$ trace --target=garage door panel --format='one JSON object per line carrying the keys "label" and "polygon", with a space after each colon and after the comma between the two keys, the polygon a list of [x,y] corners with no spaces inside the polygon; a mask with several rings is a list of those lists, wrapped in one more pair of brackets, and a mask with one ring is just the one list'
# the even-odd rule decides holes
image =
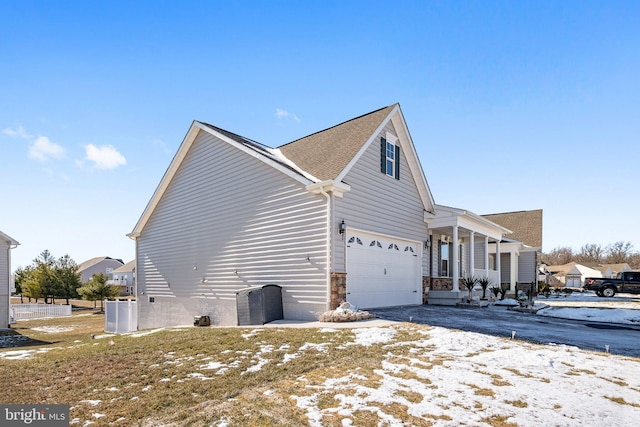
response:
{"label": "garage door panel", "polygon": [[350,302],[361,308],[367,308],[421,303],[419,292],[421,282],[420,261],[418,255],[418,243],[391,238],[363,232],[354,232],[349,234],[347,246],[347,297]]}

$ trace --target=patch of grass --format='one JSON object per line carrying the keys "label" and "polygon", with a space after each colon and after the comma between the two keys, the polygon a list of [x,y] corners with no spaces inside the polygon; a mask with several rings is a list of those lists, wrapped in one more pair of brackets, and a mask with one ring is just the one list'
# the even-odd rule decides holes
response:
{"label": "patch of grass", "polygon": [[[182,425],[208,425],[225,417],[231,422],[252,425],[305,425],[308,421],[304,413],[287,397],[300,392],[298,378],[307,378],[305,385],[321,384],[331,375],[341,376],[355,366],[360,366],[363,373],[370,374],[372,385],[377,385],[378,378],[372,371],[380,368],[380,346],[359,347],[356,353],[352,347],[324,351],[311,348],[304,350],[306,356],[291,359],[284,363],[285,355],[295,353],[307,343],[327,343],[327,336],[314,329],[287,329],[286,333],[274,328],[266,328],[245,339],[251,329],[235,328],[191,328],[180,330],[167,330],[141,337],[117,336],[94,340],[90,336],[103,334],[104,318],[87,316],[71,331],[47,334],[32,328],[50,325],[75,325],[79,319],[48,319],[40,321],[20,322],[18,332],[30,338],[46,337],[54,348],[44,358],[39,355],[29,360],[0,361],[1,386],[18,384],[7,403],[27,404],[32,402],[71,404],[71,419],[96,421],[93,414],[98,412],[105,415],[97,423],[111,424],[123,417],[125,425],[135,424],[139,420],[154,420]],[[333,332],[329,338],[337,346],[353,341],[351,330]],[[281,393],[265,395],[264,391],[277,388]],[[323,404],[330,405],[334,396],[327,395]],[[100,401],[94,406],[85,401]]]}
{"label": "patch of grass", "polygon": [[426,414],[422,417],[437,420],[452,421],[453,419],[449,416],[445,414],[438,415]]}
{"label": "patch of grass", "polygon": [[629,385],[628,383],[622,380],[618,379],[611,379],[604,377],[597,377],[599,378],[617,385],[623,387],[628,387]]}
{"label": "patch of grass", "polygon": [[508,416],[496,415],[491,415],[493,416],[483,418],[481,421],[493,427],[518,427],[518,424],[506,421],[510,418]]}
{"label": "patch of grass", "polygon": [[461,383],[468,386],[474,389],[474,393],[479,396],[485,396],[494,397],[496,393],[492,390],[487,388],[483,388],[473,384],[465,383]]}
{"label": "patch of grass", "polygon": [[416,404],[422,402],[424,398],[424,396],[420,393],[414,391],[408,390],[400,390],[396,392],[397,395],[403,397],[408,401]]}
{"label": "patch of grass", "polygon": [[568,371],[567,370],[566,375],[575,376],[581,376],[582,374],[595,375],[596,375],[596,372],[586,369],[572,369]]}
{"label": "patch of grass", "polygon": [[627,402],[623,397],[603,396],[607,399],[613,402],[617,403],[621,405],[631,406],[636,408],[640,408],[640,404],[633,403],[631,402]]}
{"label": "patch of grass", "polygon": [[528,403],[526,401],[520,400],[512,400],[514,401],[509,400],[505,400],[505,403],[520,408],[524,408],[528,407]]}
{"label": "patch of grass", "polygon": [[489,375],[492,379],[492,385],[501,387],[504,386],[512,386],[513,384],[508,381],[503,379],[503,377],[497,374],[490,374],[486,373],[484,374]]}
{"label": "patch of grass", "polygon": [[518,376],[525,378],[534,378],[532,375],[524,373],[514,368],[503,368],[506,370]]}

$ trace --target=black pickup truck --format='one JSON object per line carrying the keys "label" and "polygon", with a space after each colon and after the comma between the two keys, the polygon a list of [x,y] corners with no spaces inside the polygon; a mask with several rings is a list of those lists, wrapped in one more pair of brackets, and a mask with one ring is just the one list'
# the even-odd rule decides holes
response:
{"label": "black pickup truck", "polygon": [[640,272],[635,272],[626,272],[618,273],[617,278],[586,278],[584,288],[586,290],[595,291],[596,294],[601,297],[612,297],[617,293],[621,293],[640,294]]}

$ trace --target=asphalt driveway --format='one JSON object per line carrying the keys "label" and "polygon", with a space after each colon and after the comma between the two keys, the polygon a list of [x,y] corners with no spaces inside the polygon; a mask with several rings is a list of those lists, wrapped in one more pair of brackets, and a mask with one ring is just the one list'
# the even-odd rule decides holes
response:
{"label": "asphalt driveway", "polygon": [[508,310],[505,306],[492,306],[481,308],[464,308],[449,306],[421,305],[373,309],[367,310],[383,319],[417,323],[510,338],[515,332],[515,338],[541,344],[563,344],[589,350],[606,351],[607,345],[610,353],[635,357],[640,357],[640,328],[635,326],[562,319]]}

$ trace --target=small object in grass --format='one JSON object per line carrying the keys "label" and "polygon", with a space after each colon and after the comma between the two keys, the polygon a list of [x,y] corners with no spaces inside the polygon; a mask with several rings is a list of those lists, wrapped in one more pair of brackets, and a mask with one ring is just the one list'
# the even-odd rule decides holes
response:
{"label": "small object in grass", "polygon": [[111,346],[115,345],[115,343],[112,339],[109,341],[109,345]]}
{"label": "small object in grass", "polygon": [[91,339],[95,339],[95,334],[91,334]]}

